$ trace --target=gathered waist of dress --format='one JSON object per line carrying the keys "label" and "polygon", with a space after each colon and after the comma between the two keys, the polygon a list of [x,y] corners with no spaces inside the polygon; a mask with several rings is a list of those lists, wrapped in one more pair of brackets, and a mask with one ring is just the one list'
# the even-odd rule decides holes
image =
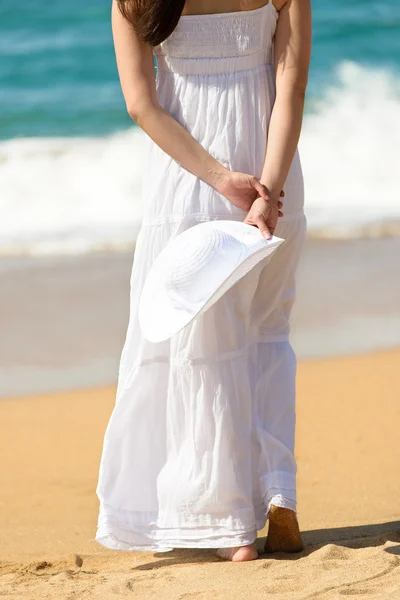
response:
{"label": "gathered waist of dress", "polygon": [[168,72],[186,75],[210,75],[227,74],[235,72],[249,70],[272,63],[272,51],[266,47],[249,54],[242,54],[237,56],[219,57],[186,57],[184,58],[161,54],[156,54],[157,68],[158,72]]}

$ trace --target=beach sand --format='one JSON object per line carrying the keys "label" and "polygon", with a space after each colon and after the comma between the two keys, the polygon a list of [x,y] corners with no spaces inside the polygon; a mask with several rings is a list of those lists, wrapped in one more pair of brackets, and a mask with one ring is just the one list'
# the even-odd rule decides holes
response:
{"label": "beach sand", "polygon": [[[127,327],[129,304],[129,283],[133,253],[99,253],[85,255],[65,256],[2,258],[0,262],[0,397],[40,394],[56,390],[80,389],[110,385],[115,382],[120,355]],[[343,240],[308,240],[301,258],[297,279],[297,295],[292,317],[291,341],[299,358],[310,358],[400,347],[400,287],[398,281],[400,246],[400,237],[371,239]]]}
{"label": "beach sand", "polygon": [[[136,598],[142,600],[197,600],[274,598],[278,600],[303,599],[338,599],[349,596],[373,599],[400,599],[400,446],[399,441],[400,349],[361,355],[299,361],[296,453],[298,461],[298,515],[306,546],[304,552],[294,555],[261,555],[258,560],[240,564],[221,561],[209,550],[178,550],[164,554],[111,552],[94,543],[98,504],[95,490],[104,431],[114,403],[115,387],[1,400],[0,405],[0,453],[3,461],[0,476],[0,597],[7,599],[42,600]],[[266,532],[261,531],[258,541],[261,550]]]}

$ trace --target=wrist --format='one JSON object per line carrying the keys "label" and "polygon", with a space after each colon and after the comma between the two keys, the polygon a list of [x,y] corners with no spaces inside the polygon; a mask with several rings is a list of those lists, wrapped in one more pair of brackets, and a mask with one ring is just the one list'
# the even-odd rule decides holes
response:
{"label": "wrist", "polygon": [[267,201],[275,203],[279,203],[281,196],[281,189],[279,189],[279,190],[275,187],[270,186],[263,181],[261,180],[259,181],[265,186],[266,190]]}
{"label": "wrist", "polygon": [[207,182],[219,192],[222,193],[226,186],[229,182],[233,174],[230,170],[223,166],[222,164],[218,163],[216,166],[208,170]]}

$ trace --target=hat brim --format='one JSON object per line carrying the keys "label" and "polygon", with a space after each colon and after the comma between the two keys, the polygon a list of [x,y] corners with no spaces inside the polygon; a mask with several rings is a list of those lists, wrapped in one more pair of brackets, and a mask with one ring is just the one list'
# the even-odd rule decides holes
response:
{"label": "hat brim", "polygon": [[192,306],[190,310],[182,306],[178,307],[174,306],[168,294],[157,275],[157,269],[151,269],[147,277],[140,297],[138,315],[140,327],[145,338],[149,341],[155,343],[161,342],[170,338],[192,322],[196,318],[205,312],[214,304],[232,287],[256,265],[271,255],[284,240],[274,236],[269,240],[260,240],[260,247],[246,256],[216,289],[206,302]]}

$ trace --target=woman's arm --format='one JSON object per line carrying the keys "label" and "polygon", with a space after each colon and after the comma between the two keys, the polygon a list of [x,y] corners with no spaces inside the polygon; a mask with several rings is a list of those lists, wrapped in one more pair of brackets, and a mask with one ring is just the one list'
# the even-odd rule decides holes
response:
{"label": "woman's arm", "polygon": [[264,166],[260,180],[266,186],[269,196],[267,201],[256,200],[251,209],[253,213],[247,217],[251,220],[262,219],[267,222],[263,229],[266,238],[275,229],[278,218],[277,204],[298,144],[302,122],[311,51],[311,41],[312,33],[310,0],[288,0],[280,11],[275,36],[274,54],[276,78],[276,96],[269,125],[267,146]]}
{"label": "woman's arm", "polygon": [[266,157],[261,180],[268,188],[272,197],[278,197],[286,179],[299,139],[301,129],[311,50],[311,11],[310,0],[288,0],[280,12],[276,31],[274,52],[276,79],[276,97],[270,120]]}
{"label": "woman's arm", "polygon": [[266,197],[266,190],[255,176],[232,172],[211,156],[182,125],[160,106],[157,99],[152,48],[139,40],[132,26],[121,14],[116,0],[112,2],[112,29],[118,70],[122,89],[128,112],[132,118],[159,147],[186,169],[215,188],[237,206],[247,211],[257,196]]}

